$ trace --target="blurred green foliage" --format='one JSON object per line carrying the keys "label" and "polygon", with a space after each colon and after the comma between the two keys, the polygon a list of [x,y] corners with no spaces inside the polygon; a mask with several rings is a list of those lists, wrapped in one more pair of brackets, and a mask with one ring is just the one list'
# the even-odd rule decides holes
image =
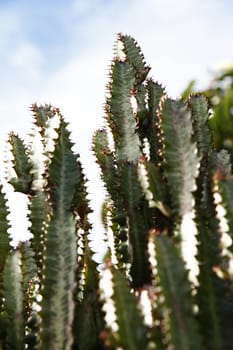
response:
{"label": "blurred green foliage", "polygon": [[[233,153],[233,61],[232,64],[226,65],[220,69],[214,75],[207,88],[201,91],[208,99],[210,107],[213,112],[209,119],[209,125],[212,130],[213,136],[214,146],[218,149],[224,148],[229,150],[232,155]],[[185,89],[182,94],[182,98],[185,99],[189,96],[189,94],[197,91],[196,86],[196,81],[192,80]]]}

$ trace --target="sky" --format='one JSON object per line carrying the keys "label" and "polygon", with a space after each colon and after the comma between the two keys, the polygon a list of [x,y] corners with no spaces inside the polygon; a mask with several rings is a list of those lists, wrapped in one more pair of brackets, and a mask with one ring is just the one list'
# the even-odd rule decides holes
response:
{"label": "sky", "polygon": [[[94,225],[93,230],[98,242],[103,236],[103,230],[99,223],[100,205],[103,199],[103,187],[100,182],[98,170],[90,148],[93,132],[103,124],[104,104],[109,65],[113,55],[113,47],[118,32],[133,35],[141,47],[147,62],[152,67],[151,76],[165,86],[169,95],[176,98],[192,78],[197,79],[197,86],[201,88],[207,87],[216,69],[226,62],[233,62],[232,38],[233,34],[233,2],[229,0],[86,0],[14,0],[0,0],[0,146],[2,155],[7,135],[11,130],[23,137],[30,132],[32,119],[29,108],[32,103],[49,103],[60,108],[72,131],[72,138],[80,155],[87,176],[90,180],[89,189],[92,206],[96,209],[93,217]],[[23,207],[20,195],[16,194],[10,199],[16,213],[13,234],[19,238],[25,236],[25,227],[18,227],[18,220]]]}

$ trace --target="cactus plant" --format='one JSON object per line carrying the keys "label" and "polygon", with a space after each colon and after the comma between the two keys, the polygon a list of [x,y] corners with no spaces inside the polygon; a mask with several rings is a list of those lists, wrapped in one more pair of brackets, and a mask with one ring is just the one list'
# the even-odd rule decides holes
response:
{"label": "cactus plant", "polygon": [[[132,37],[119,34],[115,56],[111,68],[109,90],[106,106],[105,127],[94,134],[93,146],[108,194],[107,201],[103,210],[107,229],[111,231],[114,241],[109,257],[114,256],[114,263],[107,261],[106,267],[112,274],[112,291],[111,300],[115,307],[116,321],[119,328],[110,332],[114,334],[117,346],[127,349],[169,349],[228,349],[232,347],[233,339],[230,333],[233,321],[232,286],[232,272],[230,267],[232,262],[231,198],[232,176],[229,154],[224,150],[215,151],[209,126],[210,106],[206,96],[199,94],[194,94],[182,99],[174,100],[168,97],[163,87],[148,76],[149,70],[140,48]],[[144,345],[126,345],[122,339],[120,309],[115,297],[115,271],[119,271],[128,284],[128,293],[134,293],[137,297],[134,301],[140,310],[140,301],[145,292],[149,300],[149,312],[152,318],[147,331],[147,342],[144,338]],[[135,316],[131,336],[135,337],[133,330],[140,329],[141,323]],[[230,242],[229,247],[223,247],[226,236]],[[189,240],[195,249],[187,252]],[[107,137],[110,133],[113,141],[110,147]],[[195,265],[189,264],[192,258]],[[130,310],[130,304],[124,308]]]}
{"label": "cactus plant", "polygon": [[150,67],[146,63],[140,48],[131,36],[119,34],[116,42],[115,53],[110,70],[110,79],[106,101],[104,127],[94,133],[92,146],[106,190],[106,198],[102,208],[102,218],[109,246],[102,266],[98,267],[89,244],[89,234],[92,228],[89,217],[91,210],[87,195],[87,182],[78,155],[74,153],[68,125],[58,109],[48,105],[40,106],[32,105],[34,121],[30,139],[27,143],[14,133],[10,133],[8,143],[12,152],[8,183],[28,197],[28,216],[32,238],[26,242],[20,242],[16,248],[11,246],[9,231],[10,223],[8,218],[9,210],[3,183],[0,188],[0,350],[26,349],[85,350],[130,349],[220,350],[233,348],[233,328],[232,255],[233,208],[232,204],[233,182],[230,156],[227,150],[214,148],[209,123],[209,102],[203,94],[193,94],[185,98],[174,100],[167,96],[165,88],[149,76]]}

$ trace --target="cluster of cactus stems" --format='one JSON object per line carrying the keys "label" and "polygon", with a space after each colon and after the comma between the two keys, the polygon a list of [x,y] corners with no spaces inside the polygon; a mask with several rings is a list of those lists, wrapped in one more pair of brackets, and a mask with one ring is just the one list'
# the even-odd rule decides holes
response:
{"label": "cluster of cactus stems", "polygon": [[[91,210],[87,195],[87,182],[78,155],[74,153],[69,128],[59,110],[48,105],[32,107],[34,119],[31,140],[27,143],[14,133],[10,133],[8,143],[12,152],[6,181],[18,192],[24,193],[28,198],[28,216],[32,238],[26,242],[20,242],[17,247],[12,247],[9,233],[10,223],[8,218],[9,210],[3,184],[0,189],[0,350],[95,350],[99,349],[150,350],[157,349],[192,350],[230,350],[233,345],[233,276],[232,265],[233,247],[232,243],[233,223],[233,182],[230,156],[227,150],[214,150],[209,124],[209,108],[207,99],[202,94],[194,94],[175,100],[168,97],[164,88],[148,76],[150,70],[138,45],[131,36],[119,34],[116,42],[115,55],[111,65],[105,108],[105,126],[94,133],[92,148],[99,166],[107,195],[102,208],[102,219],[109,247],[102,268],[94,261],[88,238],[92,228],[89,218]],[[41,145],[39,159],[35,147],[35,141]]]}

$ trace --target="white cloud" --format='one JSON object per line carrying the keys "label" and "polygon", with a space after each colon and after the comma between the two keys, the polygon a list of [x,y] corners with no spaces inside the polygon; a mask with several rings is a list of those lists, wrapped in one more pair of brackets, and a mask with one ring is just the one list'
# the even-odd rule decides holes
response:
{"label": "white cloud", "polygon": [[16,12],[9,8],[10,9],[1,9],[0,14],[0,43],[1,47],[6,46],[7,46],[8,42],[9,42],[9,38],[11,38],[15,35],[17,35],[19,27],[20,27],[20,17]]}
{"label": "white cloud", "polygon": [[39,68],[42,62],[42,56],[40,51],[36,46],[31,43],[22,41],[19,44],[14,50],[11,54],[9,58],[9,64],[13,67],[11,68],[21,72],[23,72],[25,75],[25,71],[27,73],[27,77],[24,78],[28,79],[28,77],[30,77],[30,81],[37,79],[38,79],[40,70]]}
{"label": "white cloud", "polygon": [[[27,73],[26,77],[29,75],[34,73],[35,69],[32,69],[32,67],[36,66],[40,63],[41,57],[39,48],[33,43],[28,41],[26,35],[23,21],[22,14],[12,7],[6,8],[1,8],[0,15],[0,43],[1,53],[0,60],[1,66],[0,70],[5,76],[12,80],[14,76],[20,69]],[[31,78],[34,78],[33,74]]]}
{"label": "white cloud", "polygon": [[[130,11],[129,21],[125,25],[126,31],[132,33],[142,46],[147,59],[152,66],[152,75],[167,86],[168,92],[174,96],[178,95],[185,86],[189,80],[195,78],[199,80],[202,87],[206,85],[210,78],[209,71],[220,61],[227,58],[233,60],[231,45],[231,36],[232,30],[229,31],[232,21],[226,10],[226,6],[219,2],[214,0],[208,0],[204,2],[200,0],[178,1],[175,2],[170,0],[160,1],[147,0],[145,6],[145,11],[142,10],[142,5],[137,1]],[[138,27],[134,24],[138,20]],[[149,9],[146,8],[149,3]]]}
{"label": "white cloud", "polygon": [[82,0],[74,0],[72,6],[73,12],[74,10],[76,14],[80,16],[86,16],[91,14],[92,13],[97,11],[100,6],[100,2],[95,0],[90,1]]}

